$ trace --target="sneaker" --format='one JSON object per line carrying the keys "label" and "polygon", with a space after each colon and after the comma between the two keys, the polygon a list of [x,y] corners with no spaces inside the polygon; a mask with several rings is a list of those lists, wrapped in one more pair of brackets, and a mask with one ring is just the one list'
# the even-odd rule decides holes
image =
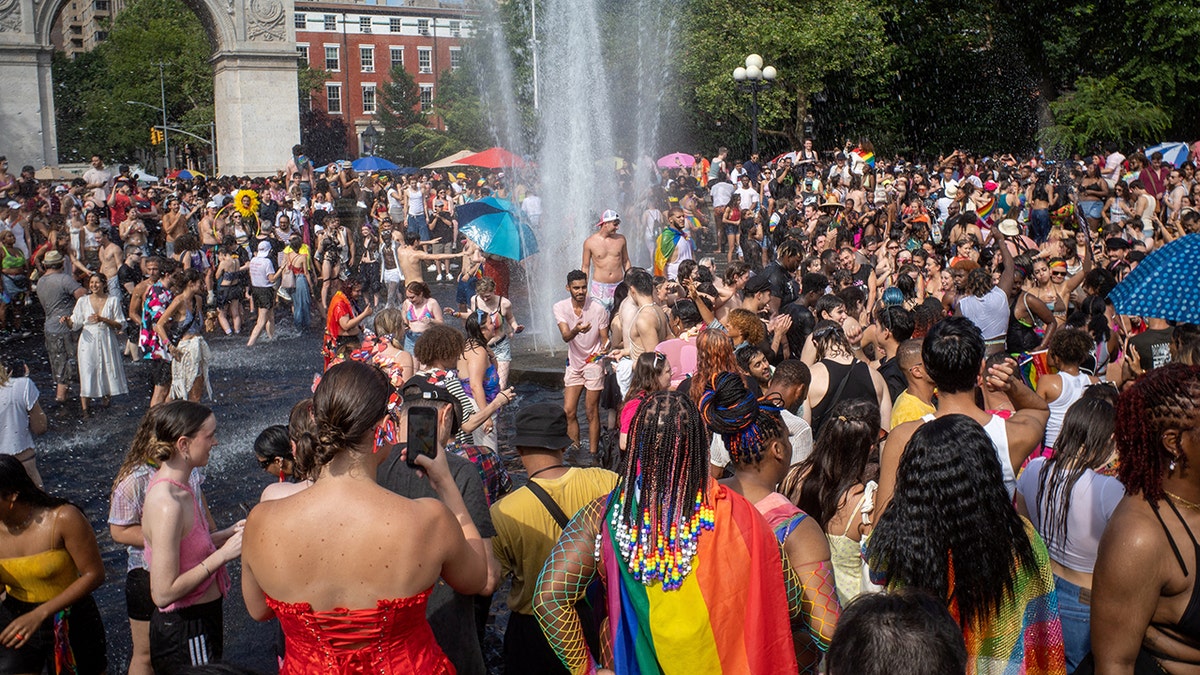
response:
{"label": "sneaker", "polygon": [[436,267],[436,266],[431,264],[427,267],[427,271],[430,272],[435,272],[437,268]]}

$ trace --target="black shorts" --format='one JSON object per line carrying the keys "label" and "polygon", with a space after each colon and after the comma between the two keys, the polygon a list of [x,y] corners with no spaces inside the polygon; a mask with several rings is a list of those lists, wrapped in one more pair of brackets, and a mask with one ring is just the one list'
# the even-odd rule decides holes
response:
{"label": "black shorts", "polygon": [[257,287],[251,286],[251,295],[256,309],[271,309],[275,306],[276,290],[272,287]]}
{"label": "black shorts", "polygon": [[163,612],[156,608],[151,618],[149,639],[152,667],[158,675],[170,675],[185,672],[191,667],[220,661],[223,654],[223,597],[204,604],[191,606],[170,612]]}
{"label": "black shorts", "polygon": [[[92,675],[106,672],[108,666],[105,631],[98,609],[90,594],[73,605],[66,614],[69,639],[76,662],[78,675]],[[22,647],[15,649],[0,647],[0,673],[29,673],[54,672],[54,620],[51,616],[31,635]],[[37,604],[26,603],[7,597],[0,606],[0,629],[7,626],[15,618],[36,608]]]}
{"label": "black shorts", "polygon": [[217,307],[223,309],[234,303],[239,302],[244,296],[244,287],[239,284],[224,286],[218,286],[217,293]]}
{"label": "black shorts", "polygon": [[172,379],[172,366],[171,362],[165,359],[150,359],[150,378],[153,386],[170,386]]}
{"label": "black shorts", "polygon": [[150,578],[148,570],[142,568],[138,568],[128,572],[125,585],[125,596],[128,619],[147,622],[151,619],[155,606],[151,597],[150,584]]}

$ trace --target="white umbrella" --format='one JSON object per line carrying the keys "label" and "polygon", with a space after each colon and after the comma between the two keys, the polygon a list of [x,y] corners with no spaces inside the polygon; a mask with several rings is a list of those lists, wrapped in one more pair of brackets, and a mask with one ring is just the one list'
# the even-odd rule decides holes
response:
{"label": "white umbrella", "polygon": [[423,169],[435,169],[456,167],[461,166],[466,166],[458,162],[463,158],[468,157],[476,153],[470,150],[463,150],[435,161],[420,168]]}

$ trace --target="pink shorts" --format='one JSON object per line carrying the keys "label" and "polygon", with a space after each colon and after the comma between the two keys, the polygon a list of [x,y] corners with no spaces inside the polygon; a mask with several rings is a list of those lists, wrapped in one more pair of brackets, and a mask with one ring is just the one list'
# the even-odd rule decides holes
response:
{"label": "pink shorts", "polygon": [[564,386],[569,387],[582,385],[587,391],[599,391],[603,389],[603,369],[600,363],[589,363],[580,368],[574,368],[569,365],[565,368],[564,381]]}

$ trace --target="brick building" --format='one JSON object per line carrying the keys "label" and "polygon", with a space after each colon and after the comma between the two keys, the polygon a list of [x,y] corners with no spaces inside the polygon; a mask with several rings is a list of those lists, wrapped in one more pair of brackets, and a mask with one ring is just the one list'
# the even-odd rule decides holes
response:
{"label": "brick building", "polygon": [[315,69],[327,71],[330,75],[321,91],[316,92],[307,103],[334,116],[341,116],[352,136],[347,143],[355,155],[363,151],[362,133],[374,117],[383,85],[389,81],[389,72],[394,65],[402,64],[419,86],[422,109],[431,108],[438,78],[445,70],[459,67],[464,41],[477,14],[462,3],[451,0],[380,0],[376,3],[324,1],[298,1],[295,5],[295,32],[300,61]]}

